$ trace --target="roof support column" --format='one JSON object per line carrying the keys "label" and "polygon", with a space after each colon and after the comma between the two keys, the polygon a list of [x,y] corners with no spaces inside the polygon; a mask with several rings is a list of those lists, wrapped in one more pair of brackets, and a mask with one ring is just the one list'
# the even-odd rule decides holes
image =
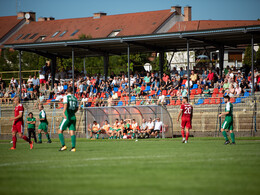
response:
{"label": "roof support column", "polygon": [[252,89],[251,93],[254,94],[254,86],[255,88],[254,81],[254,38],[252,33],[251,40],[251,73],[252,85]]}
{"label": "roof support column", "polygon": [[189,41],[187,38],[187,75],[188,79],[187,77],[188,85],[188,101],[190,98],[190,69],[189,64],[190,66],[189,56],[190,58],[189,51]]}
{"label": "roof support column", "polygon": [[160,51],[159,54],[159,76],[161,80],[162,78],[163,71],[164,59],[164,51]]}
{"label": "roof support column", "polygon": [[53,89],[54,88],[55,78],[56,70],[57,62],[56,57],[52,57],[51,60],[51,79],[52,77],[51,88]]}
{"label": "roof support column", "polygon": [[131,97],[130,92],[130,46],[129,43],[127,48],[128,62],[128,94],[129,98],[128,105],[130,105],[130,97],[131,99],[130,95]]}
{"label": "roof support column", "polygon": [[22,91],[22,82],[21,67],[21,60],[22,54],[20,49],[19,52],[19,77],[20,85],[19,96],[21,101],[22,95],[21,96]]}
{"label": "roof support column", "polygon": [[106,52],[103,57],[104,65],[104,71],[105,83],[107,80],[108,72],[109,60],[109,56]]}
{"label": "roof support column", "polygon": [[219,48],[219,74],[222,78],[224,63],[224,45],[221,45]]}
{"label": "roof support column", "polygon": [[74,48],[72,48],[72,76],[73,90],[73,96],[75,93],[75,89],[74,76]]}

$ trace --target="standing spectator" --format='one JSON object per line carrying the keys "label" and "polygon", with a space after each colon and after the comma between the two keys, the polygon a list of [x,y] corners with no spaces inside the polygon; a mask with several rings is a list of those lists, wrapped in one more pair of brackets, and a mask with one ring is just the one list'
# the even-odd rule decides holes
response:
{"label": "standing spectator", "polygon": [[13,76],[10,81],[11,86],[12,88],[16,88],[17,87],[17,83],[16,78],[15,80]]}
{"label": "standing spectator", "polygon": [[45,76],[45,72],[43,68],[41,68],[41,70],[39,72],[40,84],[41,84],[40,88],[42,88],[42,86],[46,84]]}
{"label": "standing spectator", "polygon": [[4,80],[2,80],[1,76],[0,78],[0,90],[4,90],[6,88],[6,84]]}
{"label": "standing spectator", "polygon": [[37,118],[33,117],[33,113],[31,111],[28,115],[29,117],[27,118],[28,130],[28,137],[30,142],[31,142],[31,138],[33,134],[33,137],[36,144],[37,142],[37,140],[35,130],[36,119]]}

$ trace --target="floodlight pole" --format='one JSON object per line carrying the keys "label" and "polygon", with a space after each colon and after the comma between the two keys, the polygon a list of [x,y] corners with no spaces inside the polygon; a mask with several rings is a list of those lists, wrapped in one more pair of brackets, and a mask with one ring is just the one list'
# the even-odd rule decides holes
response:
{"label": "floodlight pole", "polygon": [[130,47],[129,43],[127,48],[128,62],[128,93],[129,91],[128,96],[129,96],[128,105],[130,105]]}
{"label": "floodlight pole", "polygon": [[73,90],[73,96],[75,94],[75,90],[74,81],[74,48],[72,48],[72,76]]}
{"label": "floodlight pole", "polygon": [[254,94],[254,38],[252,33],[251,40],[251,72],[252,86],[252,91],[251,92],[253,96]]}
{"label": "floodlight pole", "polygon": [[190,76],[189,63],[190,63],[189,60],[189,41],[187,38],[187,71],[188,79],[187,77],[188,85],[188,101],[190,98]]}
{"label": "floodlight pole", "polygon": [[20,87],[19,96],[21,101],[22,95],[21,96],[22,91],[22,81],[21,68],[21,57],[22,53],[21,55],[21,50],[19,50],[19,75],[20,79],[19,77],[20,83]]}

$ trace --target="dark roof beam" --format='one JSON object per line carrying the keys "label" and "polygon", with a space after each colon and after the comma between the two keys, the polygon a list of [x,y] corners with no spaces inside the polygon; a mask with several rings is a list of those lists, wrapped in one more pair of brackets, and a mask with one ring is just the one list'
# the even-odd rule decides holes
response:
{"label": "dark roof beam", "polygon": [[63,56],[59,54],[55,54],[51,53],[53,54],[47,52],[39,51],[35,49],[15,49],[17,50],[29,52],[31,52],[42,56],[48,58],[60,57],[61,58],[69,58],[64,56]]}
{"label": "dark roof beam", "polygon": [[133,45],[141,46],[145,48],[156,52],[160,51],[164,51],[164,48],[162,48],[158,46],[151,45],[146,43],[142,43],[134,41],[128,41],[124,43],[134,44]]}
{"label": "dark roof beam", "polygon": [[94,53],[103,55],[104,54],[120,55],[122,54],[116,53],[112,52],[114,53],[112,53],[105,50],[98,49],[94,48],[92,48],[85,46],[73,45],[72,47],[70,44],[70,47],[77,48],[89,51]]}
{"label": "dark roof beam", "polygon": [[232,48],[237,48],[237,45],[235,44],[228,44],[216,41],[208,40],[206,40],[202,38],[196,38],[192,37],[187,39],[199,42],[202,42],[209,45],[213,46],[217,48],[220,48],[218,47],[222,45]]}

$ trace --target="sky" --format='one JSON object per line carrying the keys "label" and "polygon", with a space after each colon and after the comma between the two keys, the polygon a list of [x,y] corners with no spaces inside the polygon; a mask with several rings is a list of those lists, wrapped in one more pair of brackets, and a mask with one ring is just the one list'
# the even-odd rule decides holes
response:
{"label": "sky", "polygon": [[192,7],[192,20],[255,20],[260,18],[260,0],[0,0],[0,16],[7,16],[16,15],[16,11],[32,11],[36,12],[36,17],[53,17],[56,19],[77,18],[84,17],[91,17],[96,12],[104,12],[110,15],[139,12],[161,10],[166,9],[170,9],[171,6],[178,5],[183,7],[188,5]]}

